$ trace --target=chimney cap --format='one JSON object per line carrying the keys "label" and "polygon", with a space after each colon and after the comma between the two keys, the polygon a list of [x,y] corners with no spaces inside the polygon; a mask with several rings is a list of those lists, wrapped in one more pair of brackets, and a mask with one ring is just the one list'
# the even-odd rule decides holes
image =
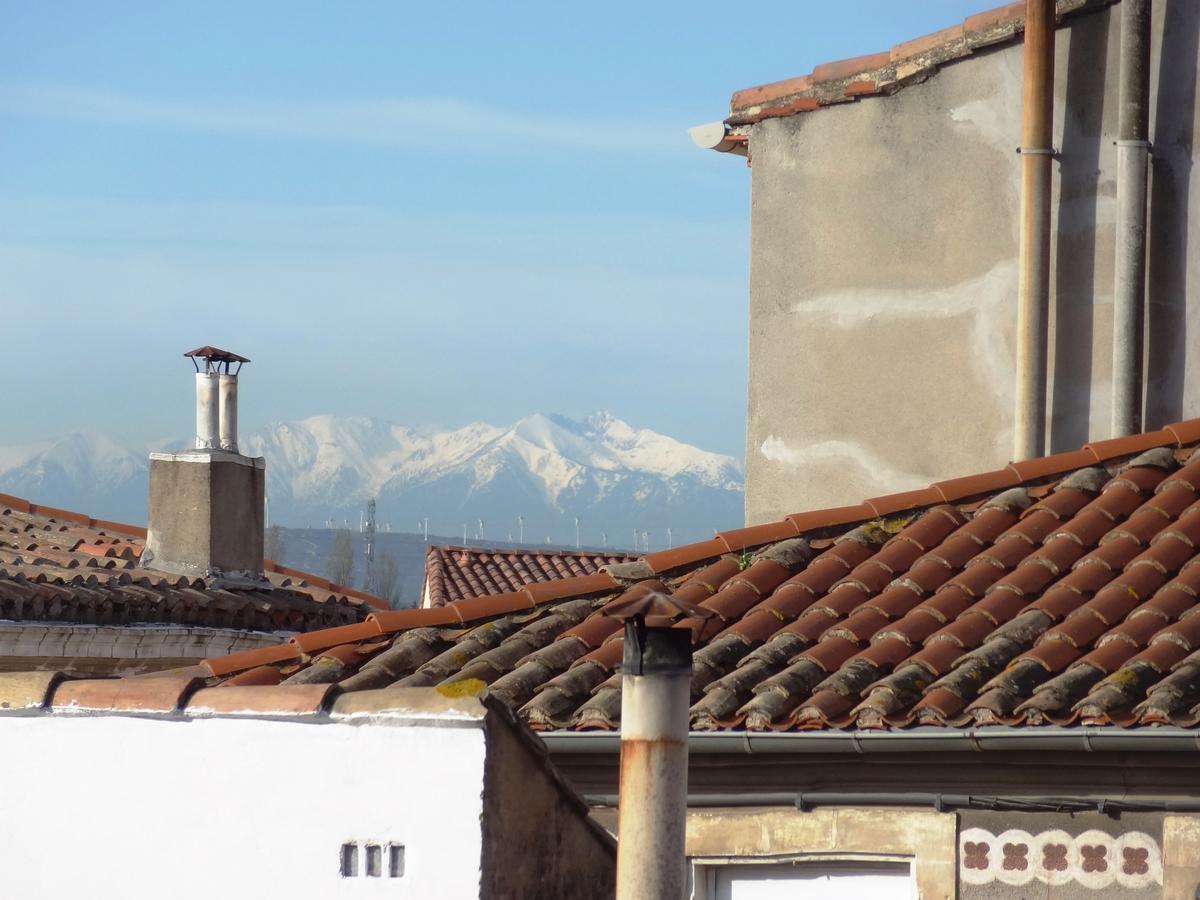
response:
{"label": "chimney cap", "polygon": [[[251,361],[249,359],[222,349],[206,345],[187,352],[183,355],[192,359],[197,372],[201,371],[196,359],[205,359],[204,373],[208,374],[221,373],[223,365],[223,373],[237,375],[242,365]],[[231,372],[231,366],[236,363],[237,367]]]}
{"label": "chimney cap", "polygon": [[252,360],[225,350],[208,345],[189,351],[184,354],[185,357],[194,358],[196,357],[203,358],[211,362],[227,362],[248,363]]}
{"label": "chimney cap", "polygon": [[667,593],[650,591],[640,596],[612,601],[603,608],[601,615],[616,618],[622,621],[641,620],[653,616],[674,617],[681,614],[693,618],[706,619],[716,615],[713,611]]}

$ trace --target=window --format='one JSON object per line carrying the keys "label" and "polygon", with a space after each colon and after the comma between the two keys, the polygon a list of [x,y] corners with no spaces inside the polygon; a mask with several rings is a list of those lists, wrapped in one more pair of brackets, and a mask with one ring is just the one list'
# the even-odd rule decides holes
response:
{"label": "window", "polygon": [[708,897],[713,900],[839,900],[858,898],[862,900],[911,900],[917,896],[909,865],[884,865],[854,862],[800,862],[796,863],[740,863],[708,868]]}

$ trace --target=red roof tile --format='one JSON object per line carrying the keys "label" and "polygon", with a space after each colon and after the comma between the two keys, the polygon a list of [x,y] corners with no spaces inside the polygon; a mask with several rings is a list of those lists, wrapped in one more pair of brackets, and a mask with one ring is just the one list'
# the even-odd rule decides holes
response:
{"label": "red roof tile", "polygon": [[186,714],[194,716],[219,715],[280,716],[313,714],[325,711],[338,689],[332,684],[303,684],[305,685],[251,686],[224,686],[197,690],[186,704]]}
{"label": "red roof tile", "polygon": [[186,699],[202,682],[199,678],[187,676],[164,676],[158,677],[63,681],[53,692],[51,704],[55,710],[78,710],[82,711],[107,710],[146,713],[170,713],[179,710]]}

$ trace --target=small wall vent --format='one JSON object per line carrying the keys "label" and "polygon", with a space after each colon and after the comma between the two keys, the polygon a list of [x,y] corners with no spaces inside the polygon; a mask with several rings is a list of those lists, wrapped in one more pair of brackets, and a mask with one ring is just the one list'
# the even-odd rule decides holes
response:
{"label": "small wall vent", "polygon": [[340,862],[340,872],[342,877],[397,878],[403,877],[405,869],[405,848],[402,844],[378,842],[346,842],[341,845]]}

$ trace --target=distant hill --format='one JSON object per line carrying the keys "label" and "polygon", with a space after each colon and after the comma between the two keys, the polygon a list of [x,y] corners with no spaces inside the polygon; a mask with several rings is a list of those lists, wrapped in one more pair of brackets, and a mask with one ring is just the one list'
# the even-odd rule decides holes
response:
{"label": "distant hill", "polygon": [[[582,544],[630,547],[644,542],[652,549],[710,537],[714,531],[742,524],[743,483],[741,465],[736,459],[696,448],[647,429],[637,429],[603,411],[580,421],[556,415],[533,414],[506,428],[479,423],[456,429],[404,426],[373,418],[323,415],[275,425],[243,437],[242,452],[266,456],[271,521],[292,528],[348,524],[356,531],[368,497],[377,497],[380,527],[389,526],[398,547],[403,541],[398,533],[427,528],[461,544],[465,527],[467,541],[485,544],[520,539],[523,519],[524,543],[575,546],[577,516]],[[0,491],[108,518],[142,523],[146,520],[147,446],[130,446],[104,434],[73,434],[58,440],[0,448]],[[156,447],[184,447],[187,441],[157,443]]]}

